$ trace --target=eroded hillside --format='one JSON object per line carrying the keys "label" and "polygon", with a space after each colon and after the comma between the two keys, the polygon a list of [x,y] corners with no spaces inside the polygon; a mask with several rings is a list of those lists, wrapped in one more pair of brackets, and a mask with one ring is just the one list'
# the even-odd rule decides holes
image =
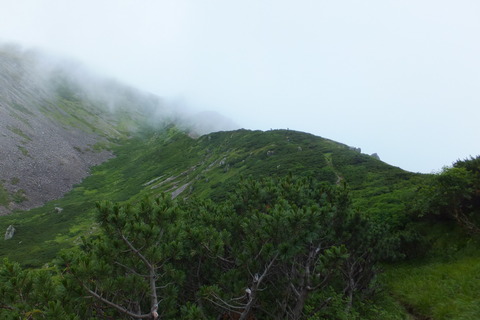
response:
{"label": "eroded hillside", "polygon": [[145,124],[152,114],[162,112],[161,101],[156,97],[139,92],[111,81],[101,80],[83,73],[79,67],[49,60],[36,53],[5,46],[0,49],[0,214],[5,214],[17,209],[29,209],[40,205],[49,200],[59,198],[89,174],[89,168],[112,157],[109,146],[120,139],[127,137],[140,126]]}

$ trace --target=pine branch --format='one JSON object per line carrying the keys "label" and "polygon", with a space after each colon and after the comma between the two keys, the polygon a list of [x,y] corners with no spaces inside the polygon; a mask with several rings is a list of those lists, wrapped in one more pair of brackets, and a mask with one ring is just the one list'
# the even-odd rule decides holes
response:
{"label": "pine branch", "polygon": [[134,274],[141,277],[146,278],[150,277],[148,276],[150,275],[146,275],[140,274],[133,269],[125,265],[120,263],[117,261],[114,262],[114,263],[124,268],[133,274]]}
{"label": "pine branch", "polygon": [[106,304],[123,313],[133,318],[138,319],[151,319],[155,317],[152,314],[152,312],[147,314],[140,314],[142,315],[136,314],[131,312],[125,308],[103,297],[90,289],[84,284],[82,283],[83,288],[92,296],[96,298],[98,300]]}
{"label": "pine branch", "polygon": [[0,309],[13,310],[14,310],[14,308],[10,306],[6,305],[0,305]]}
{"label": "pine branch", "polygon": [[156,289],[156,276],[155,267],[140,251],[136,249],[133,245],[124,235],[120,233],[121,238],[132,251],[142,260],[149,270],[149,276],[148,276],[151,293],[150,295],[151,297],[152,314],[157,312],[158,307],[158,303],[159,305]]}
{"label": "pine branch", "polygon": [[136,249],[130,241],[122,234],[120,234],[120,235],[122,239],[127,245],[130,249],[132,251],[144,262],[149,269],[153,269],[153,266],[140,251]]}

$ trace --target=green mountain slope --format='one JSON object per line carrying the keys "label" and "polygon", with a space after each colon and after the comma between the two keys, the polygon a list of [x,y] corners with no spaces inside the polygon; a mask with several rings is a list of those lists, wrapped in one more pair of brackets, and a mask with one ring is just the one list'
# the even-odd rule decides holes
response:
{"label": "green mountain slope", "polygon": [[343,144],[304,133],[286,130],[277,130],[265,132],[243,130],[214,133],[195,139],[173,127],[164,130],[143,132],[113,149],[116,157],[94,168],[92,174],[63,198],[48,203],[42,207],[0,218],[0,230],[4,230],[11,224],[18,230],[13,240],[0,243],[0,256],[5,256],[31,266],[38,266],[51,260],[59,249],[77,243],[81,235],[95,232],[94,215],[94,202],[107,199],[114,201],[137,201],[146,196],[156,196],[167,192],[173,197],[185,198],[196,197],[220,200],[236,187],[242,177],[284,176],[290,173],[300,176],[314,176],[317,180],[333,183],[349,183],[356,205],[366,210],[369,203],[375,201],[376,205],[371,210],[372,215],[381,212],[391,216],[403,210],[402,204],[392,204],[392,199],[400,203],[399,194],[405,193],[420,176],[386,164],[372,157],[362,154]]}

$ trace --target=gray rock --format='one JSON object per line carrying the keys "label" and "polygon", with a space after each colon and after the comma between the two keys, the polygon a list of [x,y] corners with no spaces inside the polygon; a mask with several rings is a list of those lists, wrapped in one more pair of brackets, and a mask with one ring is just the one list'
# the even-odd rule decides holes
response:
{"label": "gray rock", "polygon": [[349,149],[356,152],[361,153],[361,148],[352,147],[348,147]]}
{"label": "gray rock", "polygon": [[380,160],[380,158],[378,154],[377,153],[373,153],[372,155],[371,153],[371,157],[376,158],[374,159]]}
{"label": "gray rock", "polygon": [[186,190],[189,185],[191,184],[189,183],[191,182],[187,183],[183,185],[171,193],[171,198],[174,199],[179,195],[185,190]]}
{"label": "gray rock", "polygon": [[13,225],[11,225],[7,228],[4,239],[7,240],[12,239],[16,230],[15,229]]}

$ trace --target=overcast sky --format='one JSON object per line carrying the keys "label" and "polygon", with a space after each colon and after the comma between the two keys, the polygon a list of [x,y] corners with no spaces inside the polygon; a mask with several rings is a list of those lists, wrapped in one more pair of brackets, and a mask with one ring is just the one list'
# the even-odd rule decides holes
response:
{"label": "overcast sky", "polygon": [[216,111],[235,121],[242,127],[253,129],[288,128],[308,132],[360,148],[367,154],[377,152],[383,161],[410,171],[427,172],[436,171],[458,159],[480,154],[480,0],[366,0],[362,1],[308,0],[84,0],[80,1],[52,0],[0,0],[0,39],[42,48],[56,54],[66,55],[82,61],[93,69],[168,99],[179,101],[195,109]]}

